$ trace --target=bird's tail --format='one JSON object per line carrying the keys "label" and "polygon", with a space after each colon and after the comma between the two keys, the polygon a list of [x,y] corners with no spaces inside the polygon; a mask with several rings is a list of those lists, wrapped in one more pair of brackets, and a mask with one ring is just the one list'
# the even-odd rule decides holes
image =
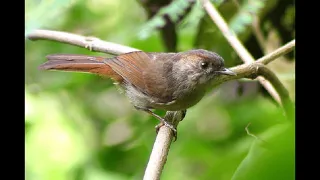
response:
{"label": "bird's tail", "polygon": [[66,54],[52,54],[54,55],[50,55],[46,56],[46,57],[48,61],[41,65],[39,67],[40,70],[54,70],[67,71],[80,72],[91,73],[109,77],[118,80],[122,79],[122,77],[115,72],[113,70],[106,62],[108,59],[103,57],[93,56],[82,55]]}

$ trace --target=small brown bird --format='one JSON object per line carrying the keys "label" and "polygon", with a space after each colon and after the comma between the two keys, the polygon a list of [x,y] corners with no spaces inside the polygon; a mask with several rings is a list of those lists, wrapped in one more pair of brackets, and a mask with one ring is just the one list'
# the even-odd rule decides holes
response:
{"label": "small brown bird", "polygon": [[124,89],[126,95],[136,109],[142,110],[150,114],[160,120],[160,126],[157,126],[157,129],[163,125],[167,126],[173,130],[176,136],[176,129],[163,118],[151,111],[153,109],[159,109],[169,111],[184,111],[196,104],[202,99],[205,94],[206,90],[212,81],[214,81],[216,76],[221,74],[228,75],[235,75],[235,73],[224,67],[224,60],[216,53],[201,49],[175,53],[165,53],[136,51],[109,58],[81,55],[61,54],[47,55],[48,61],[40,66],[39,69],[46,70],[56,70],[82,72],[92,73],[108,77],[112,79]]}

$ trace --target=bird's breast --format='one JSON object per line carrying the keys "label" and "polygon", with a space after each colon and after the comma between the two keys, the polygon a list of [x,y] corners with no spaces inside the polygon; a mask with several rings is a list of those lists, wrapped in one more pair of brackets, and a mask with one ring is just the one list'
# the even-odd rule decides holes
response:
{"label": "bird's breast", "polygon": [[205,89],[197,89],[193,91],[181,91],[179,95],[175,97],[172,101],[163,103],[159,102],[153,102],[151,106],[155,109],[161,109],[169,111],[176,111],[188,109],[196,104],[202,99],[205,94]]}
{"label": "bird's breast", "polygon": [[[140,91],[136,88],[133,86],[127,85],[125,88],[125,93],[126,95],[134,106],[146,109],[157,109],[171,111],[176,111],[188,109],[196,104],[202,99],[205,94],[205,88],[199,87],[195,88],[185,87],[180,87],[172,91],[172,95],[171,93],[172,98],[170,99],[164,99],[157,97],[153,97],[146,94]],[[162,92],[165,93],[167,92]]]}

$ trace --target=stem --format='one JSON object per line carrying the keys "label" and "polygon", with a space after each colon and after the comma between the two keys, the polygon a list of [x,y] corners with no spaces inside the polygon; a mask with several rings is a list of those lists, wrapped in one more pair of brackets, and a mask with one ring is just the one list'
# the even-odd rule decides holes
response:
{"label": "stem", "polygon": [[102,52],[115,55],[126,53],[134,51],[140,51],[137,49],[109,42],[103,41],[97,38],[93,37],[87,37],[70,33],[58,31],[44,30],[35,30],[27,36],[30,40],[50,40],[60,42],[77,46],[87,48],[91,51],[100,52]]}
{"label": "stem", "polygon": [[281,47],[269,54],[261,58],[256,61],[257,62],[264,64],[268,64],[269,63],[275,59],[279,57],[292,51],[295,47],[295,40],[296,39],[292,40],[288,43]]}

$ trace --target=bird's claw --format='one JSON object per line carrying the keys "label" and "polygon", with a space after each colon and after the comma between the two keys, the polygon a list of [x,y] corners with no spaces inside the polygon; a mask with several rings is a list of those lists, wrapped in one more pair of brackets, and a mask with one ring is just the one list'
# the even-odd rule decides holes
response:
{"label": "bird's claw", "polygon": [[168,123],[169,122],[164,121],[155,126],[156,131],[157,135],[159,131],[162,126],[165,126],[171,129],[173,133],[174,143],[177,139],[177,130],[173,125]]}

